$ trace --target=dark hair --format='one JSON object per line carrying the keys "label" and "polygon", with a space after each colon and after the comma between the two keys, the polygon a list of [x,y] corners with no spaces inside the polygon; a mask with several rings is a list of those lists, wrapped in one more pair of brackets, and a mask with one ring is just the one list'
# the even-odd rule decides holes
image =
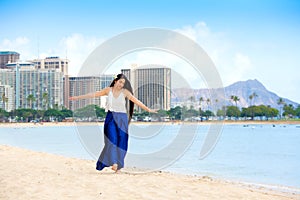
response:
{"label": "dark hair", "polygon": [[[117,81],[121,79],[125,79],[125,83],[123,87],[124,88],[128,90],[131,94],[133,94],[133,90],[130,82],[124,74],[118,74],[116,78],[114,79],[110,85],[110,87],[113,87],[116,81]],[[126,106],[128,114],[128,122],[129,124],[132,118],[134,107],[134,103],[131,101],[126,99]],[[128,100],[129,102],[129,110],[128,107]]]}

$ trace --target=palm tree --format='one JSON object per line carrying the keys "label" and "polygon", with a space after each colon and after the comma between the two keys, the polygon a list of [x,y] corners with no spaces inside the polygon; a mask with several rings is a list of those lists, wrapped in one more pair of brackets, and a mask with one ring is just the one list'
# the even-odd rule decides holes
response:
{"label": "palm tree", "polygon": [[206,99],[207,106],[207,110],[210,110],[210,104],[211,102],[209,98]]}
{"label": "palm tree", "polygon": [[[207,110],[211,111],[210,110],[210,104],[211,102],[209,98],[206,99],[207,106]],[[211,116],[206,116],[209,117]],[[208,111],[208,113],[209,113],[209,112]]]}
{"label": "palm tree", "polygon": [[[251,118],[253,121],[254,117],[253,106],[251,105],[254,105],[254,99],[259,96],[254,92],[249,96],[250,101],[250,105],[252,114]],[[253,102],[252,100],[253,98]]]}
{"label": "palm tree", "polygon": [[285,106],[285,103],[283,99],[281,98],[280,97],[277,101],[278,106],[279,104],[280,110],[280,120],[282,117],[282,108],[284,104]]}
{"label": "palm tree", "polygon": [[[254,92],[249,96],[250,102],[250,106],[254,105],[255,98],[259,96]],[[253,98],[253,102],[252,100]]]}
{"label": "palm tree", "polygon": [[6,104],[8,101],[8,99],[5,95],[5,93],[2,94],[2,99],[3,109],[6,110],[5,108]]}
{"label": "palm tree", "polygon": [[33,102],[37,101],[36,100],[36,99],[33,94],[29,94],[31,95],[28,95],[27,100],[28,103],[29,101],[30,108],[33,109]]}
{"label": "palm tree", "polygon": [[249,104],[251,108],[252,104],[253,95],[252,94],[248,97],[250,101],[250,104]]}
{"label": "palm tree", "polygon": [[202,116],[201,106],[203,101],[205,100],[203,99],[205,98],[201,97],[199,99],[199,111],[201,123],[203,121]]}
{"label": "palm tree", "polygon": [[[236,96],[232,95],[231,98],[231,100],[235,102],[236,107],[238,110],[237,103],[239,100],[240,100],[238,96]],[[237,115],[236,118],[238,117]]]}
{"label": "palm tree", "polygon": [[216,104],[215,109],[215,113],[216,111],[215,115],[217,115],[218,108],[218,104],[219,100],[217,99],[215,99],[215,106]]}
{"label": "palm tree", "polygon": [[7,105],[8,101],[8,97],[5,97],[4,100],[4,110],[6,105]]}
{"label": "palm tree", "polygon": [[238,96],[236,96],[232,95],[230,99],[235,102],[237,108],[237,102],[240,100]]}
{"label": "palm tree", "polygon": [[195,108],[194,107],[195,96],[194,98],[194,96],[190,96],[189,99],[191,102],[190,110],[191,109]]}
{"label": "palm tree", "polygon": [[48,93],[46,92],[42,94],[43,103],[45,111],[48,107]]}

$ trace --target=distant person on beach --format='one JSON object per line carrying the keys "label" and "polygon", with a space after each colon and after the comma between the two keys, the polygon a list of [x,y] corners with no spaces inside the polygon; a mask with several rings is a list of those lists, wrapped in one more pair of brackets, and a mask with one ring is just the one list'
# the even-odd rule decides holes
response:
{"label": "distant person on beach", "polygon": [[[131,84],[124,74],[118,74],[112,82],[109,87],[103,89],[94,93],[78,96],[70,97],[70,100],[76,100],[88,98],[92,98],[102,96],[108,96],[107,100],[106,109],[107,112],[104,124],[104,137],[105,145],[101,153],[97,162],[96,169],[101,171],[103,168],[111,166],[111,169],[116,172],[124,167],[124,159],[127,152],[128,144],[128,126],[131,120],[134,108],[134,104],[151,113],[156,113],[157,111],[149,108],[140,101],[135,97],[133,96],[133,92]],[[129,110],[126,109],[129,102]]]}

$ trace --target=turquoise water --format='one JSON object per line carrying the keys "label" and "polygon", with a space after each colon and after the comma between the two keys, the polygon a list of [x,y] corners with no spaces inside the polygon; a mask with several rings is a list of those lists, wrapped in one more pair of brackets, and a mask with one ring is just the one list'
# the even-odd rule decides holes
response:
{"label": "turquoise water", "polygon": [[[247,126],[239,125],[224,125],[222,132],[210,154],[200,160],[200,151],[207,134],[209,126],[204,125],[196,126],[191,126],[185,125],[184,134],[195,133],[189,142],[184,141],[177,143],[173,146],[169,146],[174,140],[182,129],[182,125],[168,125],[162,126],[152,125],[148,126],[142,125],[131,125],[130,130],[131,135],[129,143],[128,155],[125,164],[130,167],[135,166],[140,166],[138,162],[145,163],[158,163],[163,160],[172,160],[160,168],[163,170],[187,174],[204,175],[240,181],[286,186],[290,186],[300,188],[300,125],[251,125]],[[37,151],[42,151],[72,157],[88,159],[97,159],[98,154],[102,148],[103,143],[101,143],[102,131],[93,131],[96,127],[89,127],[79,128],[75,126],[51,127],[36,126],[29,128],[0,128],[0,143],[29,149]],[[169,157],[179,149],[182,155],[175,159]],[[155,154],[155,152],[166,149],[170,153]],[[144,155],[135,160],[131,160],[132,155]],[[102,130],[102,125],[96,130]],[[186,143],[189,146],[183,148]],[[147,160],[140,160],[147,157]]]}
{"label": "turquoise water", "polygon": [[276,184],[280,185],[300,187],[300,129],[293,125],[283,126],[260,125],[245,127],[237,125],[226,125],[218,142],[211,154],[204,159],[200,160],[195,159],[198,153],[199,145],[201,142],[201,137],[197,137],[194,143],[186,153],[184,158],[181,159],[171,167],[175,171],[186,171],[181,167],[183,163],[189,163],[192,173],[205,175],[209,174],[221,177],[244,181],[264,183],[265,184]]}

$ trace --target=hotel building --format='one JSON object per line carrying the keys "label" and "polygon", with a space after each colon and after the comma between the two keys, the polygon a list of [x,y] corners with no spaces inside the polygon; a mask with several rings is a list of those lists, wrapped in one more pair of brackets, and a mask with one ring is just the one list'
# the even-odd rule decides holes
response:
{"label": "hotel building", "polygon": [[[1,82],[0,84],[0,102],[0,108],[9,112],[9,111],[13,110],[14,106],[14,96],[15,98],[13,87],[12,87],[8,85],[1,85]],[[0,73],[1,75],[1,71]]]}
{"label": "hotel building", "polygon": [[[113,79],[113,75],[102,75],[100,76],[76,77],[69,77],[69,96],[77,96],[95,92],[109,86]],[[100,107],[104,107],[106,102],[106,97],[98,97],[96,98],[90,98],[73,101],[69,101],[69,108],[70,110],[74,110],[85,107],[86,106],[92,104],[97,105]]]}
{"label": "hotel building", "polygon": [[5,86],[10,86],[14,91],[10,98],[13,99],[13,104],[12,109],[25,108],[41,109],[54,108],[61,108],[63,105],[63,73],[58,70],[50,69],[36,70],[34,63],[30,62],[17,62],[13,63],[6,64],[6,69],[2,69],[0,72],[1,83],[0,85]]}
{"label": "hotel building", "polygon": [[54,70],[59,71],[63,73],[63,81],[64,79],[63,86],[63,92],[64,98],[63,96],[64,101],[63,103],[65,107],[69,108],[69,100],[68,102],[69,96],[69,87],[68,74],[68,70],[69,60],[67,59],[63,59],[59,57],[55,56],[50,56],[52,57],[47,57],[44,59],[35,59],[30,62],[33,62],[34,63],[37,70]]}
{"label": "hotel building", "polygon": [[15,62],[19,60],[20,54],[16,52],[12,51],[0,51],[0,69],[5,69],[7,63],[11,63]]}
{"label": "hotel building", "polygon": [[[134,95],[142,102],[149,107],[154,109],[158,109],[169,110],[171,103],[171,69],[167,67],[160,65],[152,64],[148,64],[150,65],[145,65],[135,68],[131,70],[126,69],[122,71],[130,80],[134,90]],[[141,109],[136,107],[137,110],[141,111]]]}
{"label": "hotel building", "polygon": [[44,59],[35,59],[30,62],[33,62],[38,70],[43,69],[47,69],[45,70],[52,69],[62,71],[63,75],[68,75],[68,66],[69,60],[67,59],[62,59],[58,57],[54,56],[52,57],[47,57]]}

